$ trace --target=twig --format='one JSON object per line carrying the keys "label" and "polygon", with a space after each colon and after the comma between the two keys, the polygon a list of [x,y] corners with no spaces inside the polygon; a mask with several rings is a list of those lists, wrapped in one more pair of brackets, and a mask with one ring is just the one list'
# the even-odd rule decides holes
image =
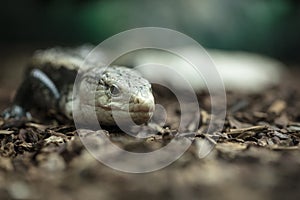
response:
{"label": "twig", "polygon": [[268,126],[264,125],[260,125],[262,126],[254,126],[246,128],[234,129],[230,129],[230,132],[226,133],[229,135],[241,134],[245,132],[251,131],[256,132],[263,131],[268,129]]}

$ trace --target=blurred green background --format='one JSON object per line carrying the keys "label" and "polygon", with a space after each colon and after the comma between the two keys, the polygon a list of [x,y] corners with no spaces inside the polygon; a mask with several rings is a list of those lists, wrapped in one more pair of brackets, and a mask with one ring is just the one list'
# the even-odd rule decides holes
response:
{"label": "blurred green background", "polygon": [[187,1],[183,0],[162,1],[118,0],[29,0],[24,1],[10,0],[1,3],[0,17],[1,23],[0,39],[2,45],[19,44],[36,44],[63,45],[76,45],[84,43],[92,43],[96,44],[115,34],[128,29],[147,26],[156,26],[170,28],[185,33],[196,40],[205,47],[232,50],[243,50],[265,54],[287,62],[300,62],[300,3],[295,0],[274,0],[270,1],[264,0],[191,0]]}

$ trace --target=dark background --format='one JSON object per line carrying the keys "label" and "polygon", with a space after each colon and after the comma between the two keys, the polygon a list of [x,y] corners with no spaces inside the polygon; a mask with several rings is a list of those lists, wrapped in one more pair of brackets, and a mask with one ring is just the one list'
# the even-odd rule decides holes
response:
{"label": "dark background", "polygon": [[[260,199],[299,199],[300,174],[299,135],[299,74],[299,68],[297,73],[293,73],[287,78],[282,78],[279,86],[256,95],[227,94],[228,110],[240,109],[241,112],[229,113],[227,123],[228,129],[266,124],[265,120],[271,121],[268,132],[261,132],[241,143],[241,139],[224,133],[222,137],[227,138],[205,159],[198,159],[200,149],[195,144],[182,157],[167,168],[152,173],[142,174],[129,174],[118,172],[99,163],[86,152],[79,153],[82,146],[80,140],[68,135],[71,139],[62,144],[55,143],[47,145],[48,135],[54,136],[64,141],[69,128],[53,129],[56,135],[39,130],[44,124],[34,124],[21,128],[13,127],[14,133],[8,134],[2,131],[0,153],[8,153],[6,157],[0,156],[0,199],[33,199],[29,197],[49,199],[223,199],[241,199],[245,200]],[[30,57],[36,49],[57,46],[72,46],[88,43],[96,44],[117,33],[133,28],[147,26],[156,26],[175,29],[192,37],[205,47],[229,50],[244,50],[271,56],[293,66],[299,66],[300,57],[300,6],[296,0],[195,0],[152,1],[130,0],[91,0],[87,1],[79,0],[9,0],[1,3],[0,12],[0,112],[9,106],[16,90],[21,82],[23,72]],[[140,144],[112,133],[112,138],[125,149],[140,149]],[[166,133],[166,140],[161,133],[156,142],[151,140],[147,145],[158,147],[170,139]],[[269,110],[277,103],[277,108],[284,104],[283,112],[277,116]],[[169,107],[173,109],[178,118],[180,114],[170,99],[166,98]],[[209,96],[203,95],[200,99],[203,105],[209,102]],[[290,122],[291,126],[284,128]]]}
{"label": "dark background", "polygon": [[297,0],[274,0],[270,1],[262,0],[215,0],[207,1],[197,0],[149,1],[131,0],[127,1],[117,0],[29,0],[25,1],[11,0],[1,3],[0,14],[1,25],[0,40],[2,47],[8,48],[15,45],[38,45],[42,44],[47,46],[58,45],[76,45],[84,43],[92,43],[96,44],[117,33],[133,28],[147,26],[156,26],[174,29],[189,35],[205,47],[232,50],[244,50],[268,55],[279,59],[287,63],[299,63],[300,41],[300,7]]}

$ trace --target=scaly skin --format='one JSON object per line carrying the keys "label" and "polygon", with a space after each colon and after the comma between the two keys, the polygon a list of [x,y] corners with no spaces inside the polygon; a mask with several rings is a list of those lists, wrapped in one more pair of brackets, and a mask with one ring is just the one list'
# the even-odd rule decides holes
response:
{"label": "scaly skin", "polygon": [[[114,116],[119,120],[126,121],[130,116],[135,123],[140,124],[147,122],[152,116],[154,109],[154,99],[151,88],[151,84],[137,72],[131,69],[121,66],[102,67],[94,63],[85,62],[89,66],[83,66],[83,70],[80,66],[83,63],[84,57],[91,49],[84,46],[76,49],[67,49],[55,48],[37,52],[34,56],[24,80],[18,90],[12,106],[3,112],[4,118],[18,118],[24,116],[28,118],[30,110],[36,107],[42,108],[46,111],[50,109],[63,114],[70,119],[72,119],[72,109],[84,109],[85,106],[92,106],[96,113],[99,122],[103,125],[115,125]],[[73,86],[78,71],[79,80],[73,88]]]}
{"label": "scaly skin", "polygon": [[[92,68],[85,72],[76,87],[78,92],[73,101],[79,101],[80,105],[77,103],[72,105],[76,105],[74,109],[78,109],[82,110],[86,106],[94,106],[99,122],[106,125],[114,125],[115,123],[114,117],[117,117],[122,122],[126,122],[130,116],[135,123],[140,124],[147,122],[152,116],[154,109],[154,99],[151,88],[151,84],[147,80],[143,78],[135,71],[131,69],[119,66],[111,66],[113,67],[102,68],[96,67]],[[68,115],[71,116],[70,108],[64,112]],[[64,108],[70,107],[62,104]]]}

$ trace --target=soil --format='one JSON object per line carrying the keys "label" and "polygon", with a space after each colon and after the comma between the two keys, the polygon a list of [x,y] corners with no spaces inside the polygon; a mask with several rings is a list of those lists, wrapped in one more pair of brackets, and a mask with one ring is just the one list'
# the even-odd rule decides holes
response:
{"label": "soil", "polygon": [[[281,84],[258,94],[246,94],[234,92],[227,92],[227,112],[223,128],[207,134],[208,123],[214,116],[210,115],[210,107],[209,94],[205,92],[198,94],[198,98],[201,111],[200,124],[194,132],[189,126],[178,132],[178,125],[181,115],[175,98],[163,88],[158,87],[154,88],[157,101],[165,106],[169,118],[165,124],[154,122],[144,126],[136,132],[147,133],[155,128],[156,133],[149,138],[139,139],[126,135],[119,129],[112,127],[105,127],[100,131],[86,130],[84,137],[89,138],[93,141],[100,136],[108,137],[113,143],[126,150],[134,152],[150,152],[167,145],[172,139],[176,139],[179,132],[181,137],[186,138],[193,143],[180,158],[165,168],[147,173],[136,174],[121,172],[113,169],[96,160],[85,147],[80,139],[80,134],[72,123],[64,122],[57,116],[51,116],[46,120],[36,117],[30,121],[23,119],[18,120],[14,119],[6,120],[0,118],[0,199],[60,199],[64,200],[77,199],[232,199],[300,199],[300,107],[299,70],[290,68],[282,80]],[[24,66],[33,48],[26,51],[20,48],[2,53],[2,66],[0,98],[0,105],[2,110],[10,105],[10,100],[19,84],[22,70],[19,66]],[[202,151],[206,144],[214,147],[207,155]],[[115,156],[115,152],[111,151],[107,148],[106,157]],[[107,147],[99,145],[100,150]]]}

